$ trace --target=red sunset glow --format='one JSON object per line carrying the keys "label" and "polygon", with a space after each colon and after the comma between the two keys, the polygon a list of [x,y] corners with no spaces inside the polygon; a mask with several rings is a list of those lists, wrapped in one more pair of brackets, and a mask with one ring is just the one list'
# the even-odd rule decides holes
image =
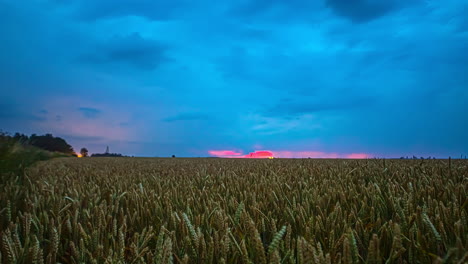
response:
{"label": "red sunset glow", "polygon": [[352,153],[354,154],[350,154],[346,156],[346,158],[353,159],[364,159],[368,158],[368,155],[364,153]]}
{"label": "red sunset glow", "polygon": [[215,156],[231,156],[242,155],[242,153],[234,151],[228,150],[211,150],[209,151],[208,151],[210,155]]}
{"label": "red sunset glow", "polygon": [[244,156],[242,157],[247,158],[267,158],[272,157],[275,155],[270,151],[254,151],[256,152],[251,152],[251,153]]}
{"label": "red sunset glow", "polygon": [[364,159],[369,157],[369,155],[364,153],[354,153],[346,154],[330,153],[315,151],[273,151],[263,150],[255,151],[245,155],[240,152],[227,150],[211,150],[207,152],[213,156],[217,157],[226,158],[268,158],[272,157],[279,158],[335,158],[358,159]]}

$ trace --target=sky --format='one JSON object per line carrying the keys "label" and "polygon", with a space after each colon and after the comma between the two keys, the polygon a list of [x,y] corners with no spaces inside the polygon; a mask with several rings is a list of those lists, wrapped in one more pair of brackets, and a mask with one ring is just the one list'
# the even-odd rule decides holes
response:
{"label": "sky", "polygon": [[108,145],[111,151],[134,156],[241,157],[267,150],[277,157],[321,157],[342,158],[420,156],[452,157],[468,154],[467,118],[468,86],[468,0],[319,0],[315,1],[297,0],[218,0],[74,0],[0,0],[0,127],[3,131],[41,134],[48,133],[65,138],[77,151],[86,146],[91,153],[102,153]]}

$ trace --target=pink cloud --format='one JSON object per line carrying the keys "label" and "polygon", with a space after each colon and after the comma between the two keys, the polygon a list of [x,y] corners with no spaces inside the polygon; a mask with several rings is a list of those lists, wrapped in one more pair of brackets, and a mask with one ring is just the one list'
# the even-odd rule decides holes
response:
{"label": "pink cloud", "polygon": [[233,156],[242,155],[242,153],[234,151],[228,150],[211,150],[209,151],[208,151],[210,155],[215,156],[221,157],[224,156]]}
{"label": "pink cloud", "polygon": [[368,158],[368,154],[362,153],[351,153],[353,154],[348,154],[346,157],[346,158],[351,159],[364,159]]}
{"label": "pink cloud", "polygon": [[328,153],[316,151],[273,151],[274,157],[289,158],[338,158],[341,156],[340,155],[336,153]]}
{"label": "pink cloud", "polygon": [[255,151],[248,154],[243,157],[246,158],[267,158],[272,157],[274,156],[272,152],[270,151]]}
{"label": "pink cloud", "polygon": [[289,151],[285,150],[273,151],[264,150],[252,152],[244,156],[241,152],[226,150],[211,150],[207,152],[213,156],[225,158],[267,158],[271,157],[282,158],[327,158],[334,159],[338,158],[355,159],[363,159],[368,158],[369,155],[364,153],[355,153],[347,154],[331,153],[316,151]]}
{"label": "pink cloud", "polygon": [[270,151],[255,151],[245,155],[242,154],[242,152],[238,152],[229,150],[211,150],[207,152],[213,156],[225,158],[268,158],[273,156],[273,153]]}

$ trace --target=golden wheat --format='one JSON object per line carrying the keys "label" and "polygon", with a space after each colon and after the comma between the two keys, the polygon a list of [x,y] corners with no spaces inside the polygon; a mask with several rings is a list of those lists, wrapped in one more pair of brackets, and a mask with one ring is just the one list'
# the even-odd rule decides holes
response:
{"label": "golden wheat", "polygon": [[26,171],[25,176],[1,175],[0,210],[0,263],[275,263],[466,263],[468,256],[468,162],[461,160],[428,160],[424,161],[402,160],[286,160],[186,159],[114,158],[89,158],[83,159],[63,158],[40,163]]}

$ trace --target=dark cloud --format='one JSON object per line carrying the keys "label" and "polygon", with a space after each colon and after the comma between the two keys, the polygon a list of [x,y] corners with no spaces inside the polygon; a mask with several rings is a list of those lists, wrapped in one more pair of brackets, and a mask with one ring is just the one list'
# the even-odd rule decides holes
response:
{"label": "dark cloud", "polygon": [[134,33],[125,37],[115,36],[106,43],[98,46],[92,53],[82,56],[82,60],[88,63],[100,65],[101,64],[108,65],[121,64],[130,66],[142,70],[152,70],[158,67],[160,64],[169,60],[166,54],[168,47],[153,40],[143,38],[139,33]]}
{"label": "dark cloud", "polygon": [[40,122],[45,121],[48,119],[45,117],[41,115],[43,114],[39,111],[35,111],[24,106],[20,106],[0,101],[0,121],[3,120],[12,120],[20,122],[24,122],[33,121]]}
{"label": "dark cloud", "polygon": [[[461,32],[468,32],[468,17],[466,16],[462,19],[460,19],[460,21],[458,25],[458,30]],[[465,9],[468,10],[468,7]]]}
{"label": "dark cloud", "polygon": [[376,103],[376,98],[369,96],[349,95],[346,99],[340,97],[330,98],[322,98],[318,100],[317,98],[308,98],[292,99],[287,99],[283,100],[278,104],[270,108],[263,112],[264,116],[270,117],[289,118],[306,114],[316,114],[326,112],[348,112],[354,109],[369,107]]}
{"label": "dark cloud", "polygon": [[384,0],[386,1],[378,0],[326,0],[327,6],[329,6],[337,15],[345,17],[350,20],[357,23],[361,23],[369,21],[385,15],[389,13],[402,7],[406,1],[402,0]]}
{"label": "dark cloud", "polygon": [[77,109],[79,110],[84,117],[90,119],[94,119],[98,117],[101,112],[101,110],[95,108],[85,107],[81,107]]}
{"label": "dark cloud", "polygon": [[260,13],[266,12],[281,3],[281,1],[277,0],[259,0],[257,1],[240,1],[240,4],[236,5],[233,6],[231,10],[232,13],[239,16],[250,16],[257,15]]}
{"label": "dark cloud", "polygon": [[177,115],[169,117],[163,119],[164,122],[168,122],[187,121],[202,120],[206,120],[210,118],[208,115],[200,113],[182,113]]}
{"label": "dark cloud", "polygon": [[95,142],[93,143],[99,142],[106,141],[106,139],[105,137],[95,136],[84,136],[69,134],[65,134],[60,136],[62,136],[62,137],[67,139],[67,140],[84,142],[91,143]]}
{"label": "dark cloud", "polygon": [[137,16],[144,17],[150,20],[166,20],[171,18],[176,15],[178,11],[185,10],[183,6],[187,6],[191,2],[186,0],[173,0],[169,1],[161,0],[102,0],[98,1],[90,0],[78,0],[80,1],[75,1],[77,6],[76,11],[78,16],[83,19],[92,21],[95,20],[126,16]]}
{"label": "dark cloud", "polygon": [[222,72],[224,77],[228,79],[232,78],[236,78],[246,80],[252,80],[255,76],[253,73],[253,69],[251,69],[251,65],[250,63],[252,58],[249,53],[247,48],[238,46],[231,48],[229,52],[221,57],[218,61],[218,69]]}
{"label": "dark cloud", "polygon": [[319,17],[321,12],[322,2],[320,1],[297,0],[293,1],[275,0],[259,0],[255,1],[246,0],[242,1],[236,1],[227,12],[234,17],[245,19],[250,22],[259,20],[274,21],[289,21],[300,20],[313,21]]}

